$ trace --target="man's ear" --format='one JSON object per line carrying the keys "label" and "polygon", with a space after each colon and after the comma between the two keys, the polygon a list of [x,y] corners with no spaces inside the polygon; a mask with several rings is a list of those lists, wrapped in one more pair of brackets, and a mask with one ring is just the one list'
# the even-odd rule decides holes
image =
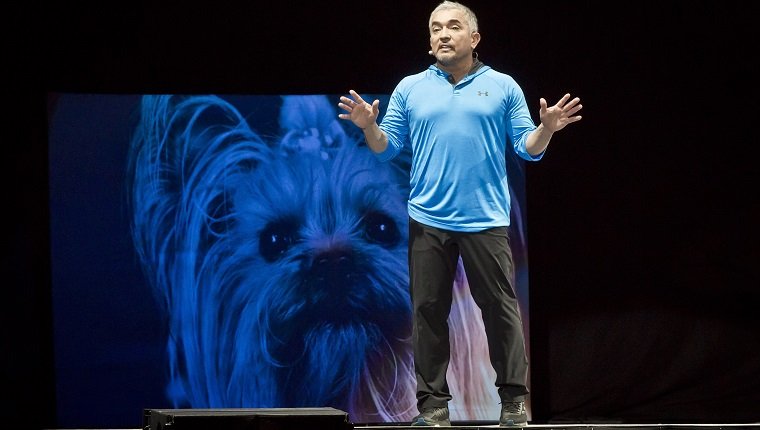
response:
{"label": "man's ear", "polygon": [[473,32],[471,36],[472,40],[471,41],[471,46],[473,50],[474,50],[480,41],[481,37],[479,32]]}

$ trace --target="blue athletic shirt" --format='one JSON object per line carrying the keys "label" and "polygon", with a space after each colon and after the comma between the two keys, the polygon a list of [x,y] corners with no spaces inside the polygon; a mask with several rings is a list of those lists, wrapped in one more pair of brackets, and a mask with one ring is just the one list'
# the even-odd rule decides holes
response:
{"label": "blue athletic shirt", "polygon": [[422,224],[453,231],[474,232],[501,226],[509,226],[511,205],[506,168],[505,151],[508,142],[512,142],[515,153],[524,160],[537,161],[543,157],[543,153],[533,156],[528,153],[525,146],[527,137],[536,127],[530,115],[522,90],[513,78],[483,65],[472,72],[455,85],[448,81],[448,74],[432,64],[428,69],[420,73],[403,78],[391,94],[387,110],[379,126],[388,136],[388,147],[376,156],[384,162],[396,156],[406,144],[410,143],[413,155],[410,176],[409,216]]}

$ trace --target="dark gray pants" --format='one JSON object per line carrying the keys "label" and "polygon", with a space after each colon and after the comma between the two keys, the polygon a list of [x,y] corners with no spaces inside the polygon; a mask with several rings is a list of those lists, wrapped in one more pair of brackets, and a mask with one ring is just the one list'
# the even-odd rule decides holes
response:
{"label": "dark gray pants", "polygon": [[414,362],[417,381],[417,397],[419,410],[445,406],[452,399],[446,379],[446,373],[450,358],[448,317],[451,310],[454,279],[458,260],[461,256],[473,299],[481,311],[488,343],[490,361],[496,373],[496,385],[502,401],[523,401],[528,393],[527,382],[528,365],[521,316],[513,284],[513,263],[507,227],[498,227],[475,233],[454,232],[426,226],[410,219],[409,224],[409,247],[408,251],[411,295],[413,310],[413,342]]}

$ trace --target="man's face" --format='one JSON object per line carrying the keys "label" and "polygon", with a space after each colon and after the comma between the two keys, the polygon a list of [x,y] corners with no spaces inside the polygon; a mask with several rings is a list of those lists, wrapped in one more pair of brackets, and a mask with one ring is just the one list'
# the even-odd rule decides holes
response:
{"label": "man's face", "polygon": [[467,58],[471,57],[473,51],[479,40],[479,34],[472,32],[465,17],[465,13],[457,9],[440,10],[433,15],[430,30],[430,46],[438,62],[445,66],[450,65]]}

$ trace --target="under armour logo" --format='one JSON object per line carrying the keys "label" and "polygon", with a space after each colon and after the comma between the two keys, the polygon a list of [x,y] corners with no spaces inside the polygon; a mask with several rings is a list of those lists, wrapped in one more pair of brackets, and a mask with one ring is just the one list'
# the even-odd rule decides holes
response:
{"label": "under armour logo", "polygon": [[488,96],[488,92],[486,91],[479,91],[477,92],[478,96]]}

